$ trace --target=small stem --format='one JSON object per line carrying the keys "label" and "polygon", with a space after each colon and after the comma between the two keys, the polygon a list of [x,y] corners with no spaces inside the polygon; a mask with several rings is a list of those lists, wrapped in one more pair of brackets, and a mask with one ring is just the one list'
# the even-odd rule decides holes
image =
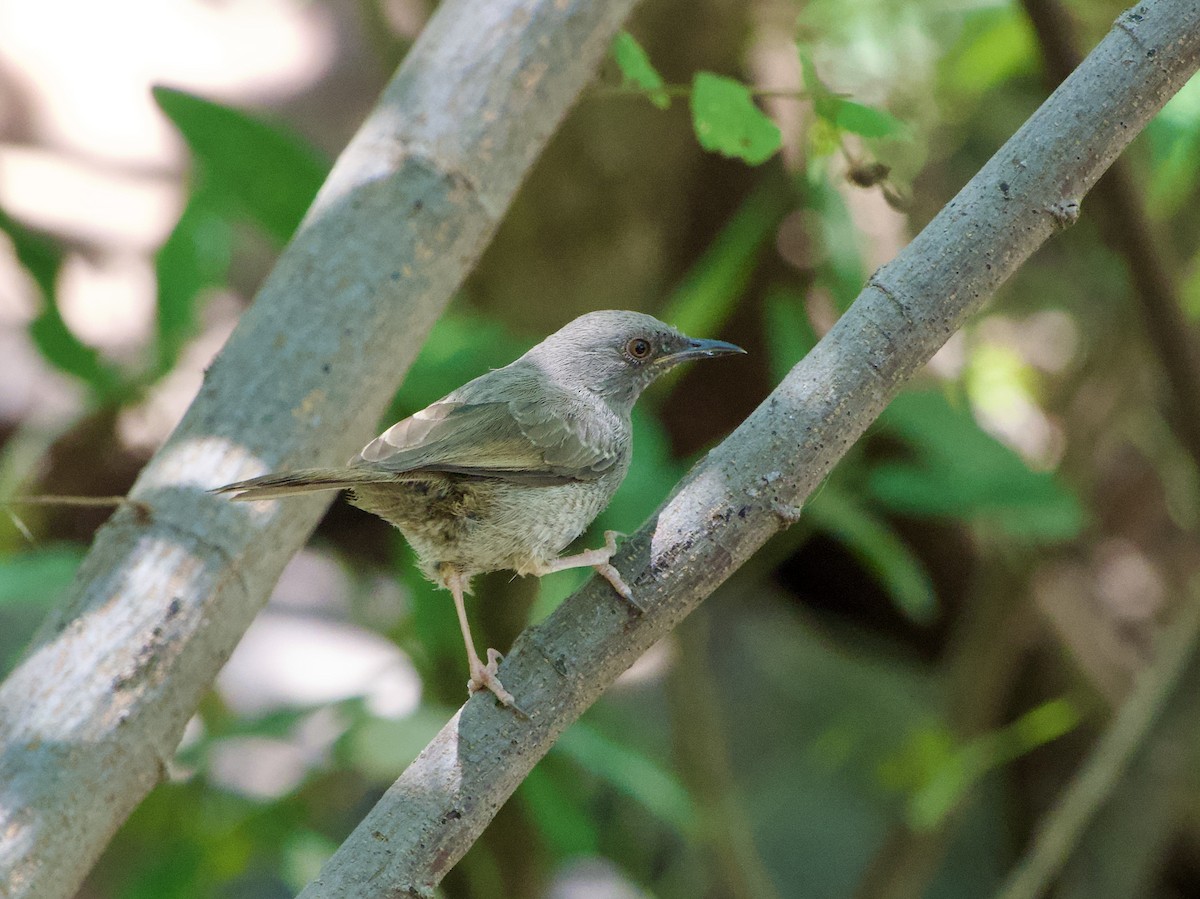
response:
{"label": "small stem", "polygon": [[[666,84],[653,89],[621,85],[599,85],[591,89],[590,95],[600,97],[648,97],[656,95],[664,95],[675,98],[690,98],[694,90],[692,84]],[[794,99],[799,101],[813,99],[812,93],[802,89],[770,88],[751,88],[749,93],[755,98],[775,98]],[[830,96],[842,96],[837,93]]]}

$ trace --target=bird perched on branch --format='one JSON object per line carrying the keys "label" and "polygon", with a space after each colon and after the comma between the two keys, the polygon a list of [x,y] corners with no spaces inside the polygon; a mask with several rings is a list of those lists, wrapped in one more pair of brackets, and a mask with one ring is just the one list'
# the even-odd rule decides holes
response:
{"label": "bird perched on branch", "polygon": [[610,561],[616,550],[614,532],[606,532],[606,546],[563,557],[559,555],[608,504],[629,469],[632,450],[631,410],[640,393],[661,374],[684,361],[745,352],[724,341],[691,338],[648,315],[627,311],[598,311],[579,317],[508,365],[482,375],[385,431],[343,467],[268,474],[216,489],[239,500],[265,500],[322,490],[349,489],[351,503],[396,525],[414,549],[424,574],[453,595],[470,665],[469,691],[489,689],[507,706],[515,703],[496,675],[500,654],[489,648],[485,665],[475,651],[463,602],[473,575],[501,569],[539,576],[564,569],[591,566],[627,601],[637,607],[634,595]]}

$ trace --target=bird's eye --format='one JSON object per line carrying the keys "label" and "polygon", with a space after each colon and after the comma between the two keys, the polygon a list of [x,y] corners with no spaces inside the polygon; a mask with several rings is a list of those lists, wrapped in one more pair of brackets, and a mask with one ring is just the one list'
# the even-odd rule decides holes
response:
{"label": "bird's eye", "polygon": [[651,344],[646,339],[640,338],[633,338],[626,344],[626,352],[635,360],[644,360],[650,356],[652,351]]}

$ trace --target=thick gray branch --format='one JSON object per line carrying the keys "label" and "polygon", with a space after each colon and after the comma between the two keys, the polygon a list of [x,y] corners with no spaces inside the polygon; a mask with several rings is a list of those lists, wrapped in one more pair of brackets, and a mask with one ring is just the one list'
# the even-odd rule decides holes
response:
{"label": "thick gray branch", "polygon": [[219,358],[182,423],[141,475],[131,495],[142,505],[123,508],[98,535],[67,602],[0,689],[0,895],[35,899],[71,896],[115,829],[158,780],[200,698],[267,596],[283,565],[306,538],[324,507],[321,499],[296,501],[268,511],[205,495],[204,489],[274,469],[340,463],[365,441],[432,324],[477,258],[533,161],[593,71],[635,0],[445,0],[357,136],[339,160],[299,231]]}
{"label": "thick gray branch", "polygon": [[1200,1],[1158,0],[1125,13],[1105,40],[1019,131],[891,264],[877,272],[851,309],[746,422],[690,473],[659,513],[625,544],[615,561],[648,611],[635,618],[604,584],[592,582],[557,610],[546,622],[523,633],[502,667],[501,678],[532,716],[524,721],[482,694],[469,701],[395,783],[302,894],[303,899],[426,896],[490,821],[496,811],[559,735],[637,657],[668,632],[769,537],[793,521],[800,505],[900,387],[1036,248],[1075,218],[1083,195],[1153,115],[1196,69],[1200,58]]}

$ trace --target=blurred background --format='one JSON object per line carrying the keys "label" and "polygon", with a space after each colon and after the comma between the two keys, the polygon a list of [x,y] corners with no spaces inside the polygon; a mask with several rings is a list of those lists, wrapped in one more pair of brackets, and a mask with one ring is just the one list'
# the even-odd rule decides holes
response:
{"label": "blurred background", "polygon": [[[1164,109],[1084,207],[1081,223],[1051,241],[928,366],[816,492],[798,525],[775,539],[568,731],[441,887],[445,897],[976,897],[994,891],[1090,755],[1168,635],[1183,661],[1134,702],[1162,710],[1103,787],[1104,810],[1071,856],[1055,896],[1200,896],[1200,684],[1191,655],[1200,481],[1200,372],[1191,346],[1200,312],[1200,81],[1195,80]],[[893,256],[1021,124],[1123,8],[1110,0],[860,0],[645,0],[628,28],[668,86],[648,93],[612,58],[539,161],[494,241],[398,392],[388,423],[520,352],[580,313],[597,308],[641,308],[696,334],[732,339],[752,351],[745,361],[695,368],[656,388],[639,407],[634,470],[594,530],[634,531],[696,457],[738,423],[848,306],[872,271]],[[0,500],[31,494],[121,495],[179,417],[327,170],[436,6],[431,0],[0,0]],[[451,601],[417,576],[409,549],[384,523],[337,502],[294,562],[190,724],[170,775],[122,828],[80,893],[83,898],[288,897],[301,887],[463,699],[466,674]],[[106,510],[8,505],[0,516],[0,672],[12,666],[47,609],[59,601]],[[687,98],[698,70],[746,83],[779,129],[780,150],[756,166],[700,147]],[[538,582],[493,575],[478,582],[472,609],[480,645],[506,647],[527,621],[543,618],[582,578],[567,571]]]}

